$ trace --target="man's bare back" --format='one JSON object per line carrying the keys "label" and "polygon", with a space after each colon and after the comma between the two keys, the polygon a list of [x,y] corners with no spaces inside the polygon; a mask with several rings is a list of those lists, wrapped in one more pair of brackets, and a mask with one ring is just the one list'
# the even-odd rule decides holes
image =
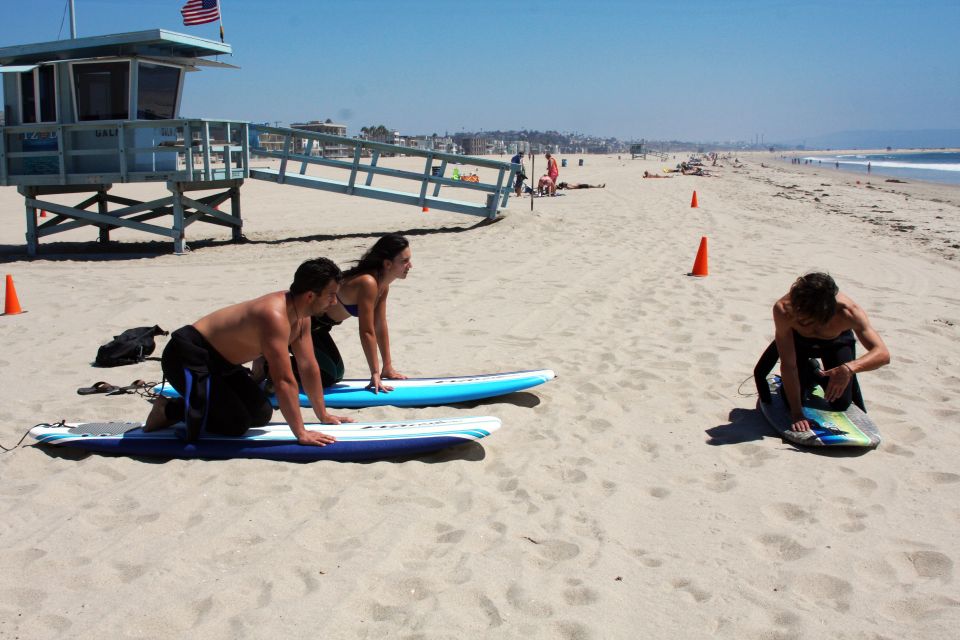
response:
{"label": "man's bare back", "polygon": [[285,336],[288,346],[292,341],[291,336],[300,335],[310,316],[299,318],[288,301],[288,292],[278,291],[257,298],[232,305],[213,312],[192,324],[214,347],[224,358],[234,364],[244,364],[252,361],[264,353],[263,339],[266,325],[278,326],[279,323],[269,323],[270,318],[284,317],[290,332]]}

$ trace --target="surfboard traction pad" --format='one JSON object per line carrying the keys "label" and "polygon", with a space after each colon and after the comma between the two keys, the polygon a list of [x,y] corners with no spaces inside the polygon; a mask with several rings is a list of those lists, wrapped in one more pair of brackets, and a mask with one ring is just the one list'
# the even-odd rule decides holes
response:
{"label": "surfboard traction pad", "polygon": [[817,447],[833,447],[840,446],[874,448],[878,446],[882,440],[877,426],[867,414],[853,403],[845,412],[839,412],[832,409],[823,397],[823,391],[817,386],[813,395],[804,400],[804,413],[807,418],[816,422],[819,427],[807,432],[796,432],[791,430],[792,419],[781,394],[781,385],[774,382],[771,386],[772,403],[766,405],[758,399],[758,407],[768,421],[785,440],[798,445]]}
{"label": "surfboard traction pad", "polygon": [[98,423],[87,423],[79,424],[69,429],[68,433],[76,435],[105,436],[117,436],[142,427],[144,423],[120,422],[100,422]]}

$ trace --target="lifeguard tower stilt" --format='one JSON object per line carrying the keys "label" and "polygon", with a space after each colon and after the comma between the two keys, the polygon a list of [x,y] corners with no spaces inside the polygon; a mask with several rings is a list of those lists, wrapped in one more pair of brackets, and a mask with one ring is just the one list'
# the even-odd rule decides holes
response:
{"label": "lifeguard tower stilt", "polygon": [[[186,228],[197,221],[229,227],[234,241],[243,239],[239,187],[250,178],[493,218],[507,202],[515,168],[507,163],[396,146],[294,129],[273,128],[236,121],[179,117],[185,72],[205,67],[237,67],[207,58],[231,53],[231,45],[162,30],[152,30],[0,48],[0,73],[3,77],[5,126],[0,127],[0,186],[16,185],[25,199],[27,253],[35,256],[41,238],[86,226],[97,226],[99,242],[108,243],[112,229],[127,228],[171,238],[177,253],[186,251]],[[153,182],[165,183],[168,194],[143,203],[109,193],[114,183]],[[496,172],[496,182],[458,181],[443,177],[449,164],[471,165]],[[380,155],[422,156],[425,161],[423,172],[378,167]],[[410,191],[372,185],[375,175],[414,182]],[[312,153],[327,143],[351,151],[351,159],[328,158]],[[250,169],[251,153],[280,159],[280,169]],[[477,195],[481,202],[439,197],[443,185]],[[344,179],[307,175],[307,165],[344,171]],[[52,202],[45,198],[57,194],[77,194],[81,199],[74,207]],[[283,149],[278,151],[259,144],[262,134],[283,136]],[[54,218],[38,224],[37,209],[53,212]],[[286,172],[290,161],[301,165],[298,175]],[[216,193],[191,198],[191,192],[212,190]],[[158,223],[157,219],[170,217],[169,227]],[[229,212],[217,207],[229,200]]]}

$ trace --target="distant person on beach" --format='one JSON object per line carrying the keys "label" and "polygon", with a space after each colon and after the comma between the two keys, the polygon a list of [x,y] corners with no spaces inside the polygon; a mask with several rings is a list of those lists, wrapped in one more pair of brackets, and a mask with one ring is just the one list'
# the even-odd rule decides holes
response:
{"label": "distant person on beach", "polygon": [[546,153],[545,157],[547,161],[547,174],[552,181],[554,186],[551,192],[551,196],[555,194],[555,185],[558,183],[559,171],[557,160],[550,153]]}
{"label": "distant person on beach", "polygon": [[185,420],[187,442],[193,442],[204,433],[239,436],[250,428],[267,424],[272,417],[273,409],[267,395],[242,365],[261,357],[269,364],[280,411],[300,444],[323,446],[336,441],[333,437],[305,429],[299,406],[299,386],[291,366],[290,351],[297,357],[298,376],[313,406],[316,417],[323,423],[338,424],[353,420],[328,413],[325,408],[320,372],[313,351],[311,316],[322,314],[336,302],[342,271],[327,258],[316,258],[300,265],[288,290],[271,293],[212,312],[194,323],[174,331],[162,354],[161,363],[164,377],[182,397],[176,399],[156,398],[143,430],[153,431]]}
{"label": "distant person on beach", "polygon": [[648,171],[644,171],[643,178],[670,178],[673,176],[666,176],[653,173],[651,173]]}
{"label": "distant person on beach", "polygon": [[[787,293],[777,301],[773,308],[775,339],[767,348],[755,367],[754,376],[761,401],[768,403],[772,400],[766,377],[780,358],[784,399],[792,415],[792,431],[808,431],[812,427],[802,412],[802,397],[818,385],[825,389],[824,396],[833,410],[844,411],[853,403],[866,412],[856,373],[875,370],[889,363],[890,355],[885,343],[872,326],[866,312],[848,297],[840,292],[832,277],[825,273],[813,272],[798,278]],[[857,359],[855,349],[858,339],[867,352]],[[821,371],[814,358],[821,358],[825,370]]]}
{"label": "distant person on beach", "polygon": [[[358,317],[360,342],[367,362],[370,380],[368,387],[376,393],[392,391],[394,387],[384,384],[383,380],[407,378],[395,369],[393,365],[387,316],[387,301],[391,284],[398,279],[405,279],[412,266],[410,245],[406,238],[398,233],[390,233],[380,238],[360,259],[355,266],[345,271],[334,303],[312,317],[312,336],[313,356],[320,369],[323,387],[329,387],[343,379],[345,368],[341,355],[329,332],[350,317]],[[261,374],[272,378],[272,365]],[[294,353],[295,359],[298,363],[302,355]]]}
{"label": "distant person on beach", "polygon": [[544,175],[539,178],[537,190],[539,196],[553,195],[555,194],[556,186],[553,180],[548,175]]}
{"label": "distant person on beach", "polygon": [[605,183],[603,184],[593,185],[585,183],[576,183],[560,182],[557,186],[557,190],[571,190],[582,189],[601,188],[605,188]]}
{"label": "distant person on beach", "polygon": [[511,158],[511,164],[518,165],[516,169],[515,183],[514,186],[515,195],[519,197],[521,195],[522,185],[527,178],[523,165],[525,151],[521,150]]}

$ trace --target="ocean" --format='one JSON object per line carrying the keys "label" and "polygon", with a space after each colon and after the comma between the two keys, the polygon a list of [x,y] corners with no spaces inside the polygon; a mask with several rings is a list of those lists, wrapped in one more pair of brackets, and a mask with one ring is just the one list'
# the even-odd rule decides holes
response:
{"label": "ocean", "polygon": [[960,152],[917,152],[911,153],[845,154],[808,156],[802,157],[800,161],[811,160],[813,165],[833,166],[843,170],[867,173],[869,163],[870,173],[907,180],[911,179],[953,184],[960,184]]}

